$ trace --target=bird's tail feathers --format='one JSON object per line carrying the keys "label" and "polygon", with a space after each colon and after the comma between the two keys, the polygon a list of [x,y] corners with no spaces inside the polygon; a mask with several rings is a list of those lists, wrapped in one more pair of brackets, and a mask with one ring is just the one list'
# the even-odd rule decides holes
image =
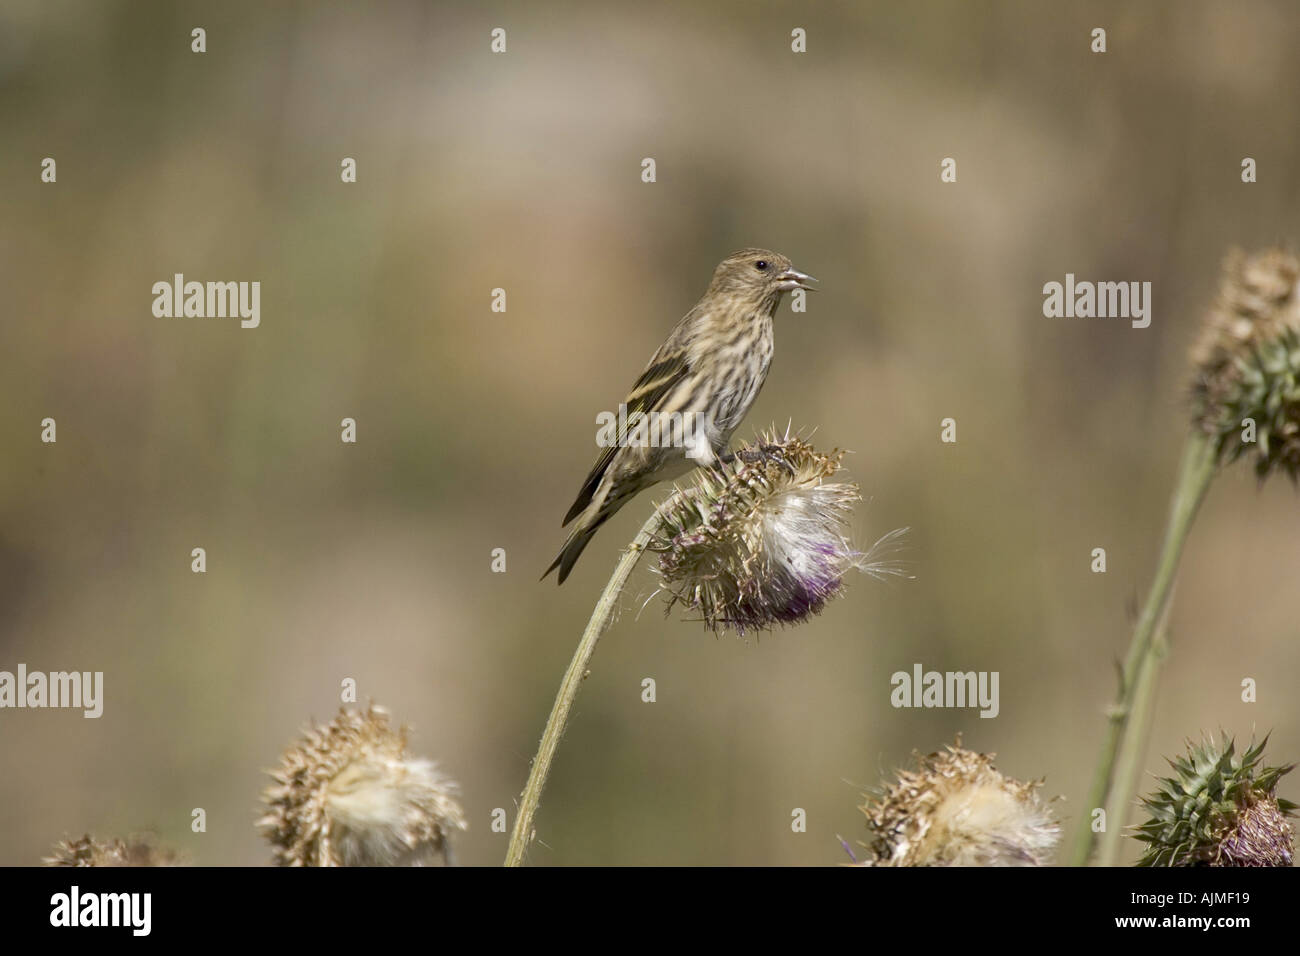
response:
{"label": "bird's tail feathers", "polygon": [[562,584],[597,530],[639,491],[641,487],[621,489],[617,491],[608,486],[599,490],[591,503],[571,531],[560,552],[542,577],[543,581],[554,569],[559,568],[558,584]]}
{"label": "bird's tail feathers", "polygon": [[590,526],[580,526],[574,529],[567,539],[562,549],[542,576],[543,580],[558,567],[558,584],[563,584],[581,554],[594,535],[603,520]]}

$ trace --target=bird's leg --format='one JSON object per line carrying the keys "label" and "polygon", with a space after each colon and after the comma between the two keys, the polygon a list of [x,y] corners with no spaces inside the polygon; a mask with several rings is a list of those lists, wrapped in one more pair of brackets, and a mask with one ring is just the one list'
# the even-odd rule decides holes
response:
{"label": "bird's leg", "polygon": [[788,472],[792,477],[796,475],[796,470],[792,464],[786,459],[779,445],[765,443],[759,446],[759,454],[765,462],[772,462],[777,464]]}
{"label": "bird's leg", "polygon": [[726,472],[726,466],[736,462],[738,455],[734,452],[729,451],[715,456],[711,466],[724,481],[727,477]]}
{"label": "bird's leg", "polygon": [[785,458],[779,445],[764,443],[754,448],[744,448],[718,456],[719,466],[730,463],[738,459],[747,464],[774,463],[786,469],[792,476],[796,474],[796,470]]}

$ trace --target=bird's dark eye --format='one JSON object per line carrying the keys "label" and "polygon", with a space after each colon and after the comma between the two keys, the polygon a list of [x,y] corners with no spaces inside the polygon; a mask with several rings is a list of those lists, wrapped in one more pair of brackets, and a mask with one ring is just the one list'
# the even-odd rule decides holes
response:
{"label": "bird's dark eye", "polygon": [[766,271],[768,267],[768,262],[765,260],[759,260],[755,262],[755,267],[760,271]]}

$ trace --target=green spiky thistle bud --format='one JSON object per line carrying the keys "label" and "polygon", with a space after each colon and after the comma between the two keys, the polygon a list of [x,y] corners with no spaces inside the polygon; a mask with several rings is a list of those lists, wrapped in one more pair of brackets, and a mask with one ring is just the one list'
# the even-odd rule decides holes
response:
{"label": "green spiky thistle bud", "polygon": [[263,799],[270,810],[257,824],[273,847],[275,864],[283,866],[406,866],[433,863],[439,854],[448,858],[451,831],[467,829],[464,814],[455,797],[456,785],[442,776],[431,761],[407,754],[406,728],[392,729],[387,711],[373,705],[364,711],[341,708],[335,719],[325,726],[314,726],[286,750]]}
{"label": "green spiky thistle bud", "polygon": [[[1289,250],[1270,249],[1250,257],[1234,251],[1225,261],[1219,293],[1193,354],[1194,372],[1192,399],[1195,424],[1216,442],[1220,461],[1232,462],[1254,450],[1254,469],[1261,480],[1279,469],[1295,480],[1300,472],[1300,286],[1300,260]],[[1250,431],[1248,420],[1254,423],[1254,442],[1247,441]]]}
{"label": "green spiky thistle bud", "polygon": [[862,807],[873,841],[868,847],[873,856],[861,864],[868,866],[1041,866],[1049,864],[1060,838],[1060,826],[1039,794],[1042,781],[1024,783],[1003,775],[993,765],[994,754],[981,754],[964,749],[958,744],[925,756],[915,753],[916,771],[899,770],[896,781],[887,785]]}
{"label": "green spiky thistle bud", "polygon": [[1261,767],[1262,753],[1268,738],[1237,755],[1234,741],[1223,737],[1217,744],[1212,737],[1197,744],[1187,741],[1187,755],[1168,760],[1175,776],[1161,779],[1155,794],[1141,799],[1151,819],[1137,828],[1134,836],[1148,845],[1138,866],[1292,866],[1294,828],[1287,819],[1297,806],[1274,795],[1279,779],[1294,766]]}
{"label": "green spiky thistle bud", "polygon": [[87,834],[78,839],[59,841],[52,849],[51,854],[42,860],[43,865],[54,867],[166,867],[187,865],[187,860],[182,854],[169,847],[159,845],[151,835],[135,836],[128,842],[116,838],[100,841]]}
{"label": "green spiky thistle bud", "polygon": [[788,430],[783,436],[770,431],[737,452],[733,461],[717,468],[700,468],[691,487],[681,489],[661,507],[662,523],[650,548],[660,552],[658,568],[670,610],[677,603],[701,615],[706,626],[714,632],[734,628],[738,633],[800,623],[822,611],[827,602],[841,593],[846,572],[854,567],[875,577],[906,576],[903,568],[887,558],[907,528],[888,533],[864,554],[853,549],[848,537],[853,504],[861,499],[857,484],[826,481],[840,470],[843,451],[824,454]]}

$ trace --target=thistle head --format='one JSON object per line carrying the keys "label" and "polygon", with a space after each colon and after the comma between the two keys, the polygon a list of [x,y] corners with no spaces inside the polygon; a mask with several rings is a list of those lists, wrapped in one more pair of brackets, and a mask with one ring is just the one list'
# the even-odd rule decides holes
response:
{"label": "thistle head", "polygon": [[341,709],[335,719],[325,726],[313,726],[286,750],[278,768],[270,772],[274,783],[264,791],[263,800],[270,809],[257,824],[273,847],[275,864],[283,866],[394,866],[423,865],[448,856],[450,833],[467,828],[462,808],[454,797],[456,785],[439,774],[433,762],[407,754],[406,728],[392,729],[387,712],[373,705],[364,710]]}
{"label": "thistle head", "polygon": [[959,742],[942,752],[915,756],[918,769],[898,771],[896,781],[887,785],[863,808],[873,840],[868,846],[873,856],[861,866],[1040,866],[1049,864],[1060,837],[1060,826],[1038,793],[1042,781],[1024,783],[1000,774],[993,765],[993,754],[982,754],[963,749]]}
{"label": "thistle head", "polygon": [[1290,251],[1274,248],[1248,257],[1236,251],[1225,262],[1219,292],[1193,353],[1192,405],[1195,425],[1215,440],[1221,461],[1228,462],[1253,453],[1255,470],[1260,479],[1279,469],[1295,480],[1300,471],[1300,259]]}
{"label": "thistle head", "polygon": [[887,555],[906,528],[888,534],[865,554],[854,550],[847,535],[853,504],[862,499],[856,484],[826,481],[840,470],[843,452],[820,453],[801,438],[769,432],[738,452],[733,462],[716,469],[700,469],[691,487],[680,490],[661,508],[662,523],[651,548],[659,552],[658,570],[670,609],[676,603],[700,614],[709,630],[735,629],[739,633],[804,622],[842,591],[846,572],[854,567],[878,578],[905,574]]}
{"label": "thistle head", "polygon": [[89,833],[80,838],[73,840],[64,839],[55,844],[50,855],[42,859],[42,865],[53,867],[163,867],[187,865],[184,856],[171,848],[159,845],[152,836],[144,835],[133,837],[129,842],[114,838],[104,841],[96,840]]}
{"label": "thistle head", "polygon": [[1276,797],[1277,781],[1294,766],[1262,767],[1262,753],[1268,738],[1238,755],[1234,741],[1223,737],[1217,744],[1212,737],[1197,744],[1187,743],[1187,754],[1168,761],[1175,775],[1161,779],[1155,793],[1141,799],[1150,819],[1136,829],[1135,837],[1148,845],[1138,866],[1291,867],[1295,831],[1289,819],[1297,805]]}

